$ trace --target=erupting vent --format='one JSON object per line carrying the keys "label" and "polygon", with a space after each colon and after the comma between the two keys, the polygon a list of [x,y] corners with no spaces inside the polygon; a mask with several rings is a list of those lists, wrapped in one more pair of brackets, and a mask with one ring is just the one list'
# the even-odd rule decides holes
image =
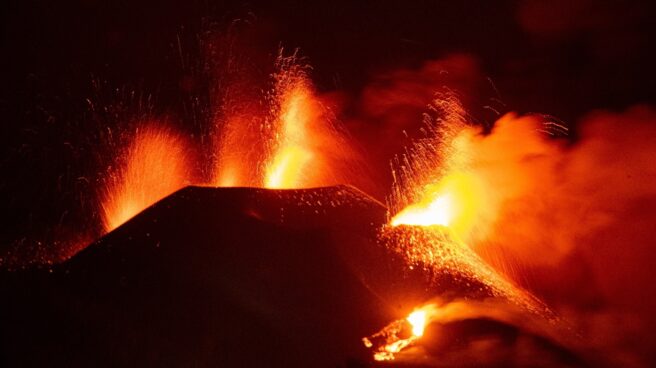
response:
{"label": "erupting vent", "polygon": [[[46,191],[71,207],[36,196],[25,203],[45,202],[42,216],[59,220],[32,238],[24,235],[0,255],[0,264],[13,269],[0,275],[0,342],[0,358],[18,366],[85,366],[105,363],[109,366],[394,366],[416,367],[599,366],[609,360],[611,366],[642,367],[638,355],[652,356],[656,343],[635,343],[653,335],[656,303],[652,271],[656,198],[656,110],[642,106],[619,113],[599,112],[583,118],[571,138],[566,124],[551,116],[497,111],[507,108],[482,66],[509,74],[522,93],[529,83],[518,83],[515,74],[552,61],[523,51],[490,53],[513,55],[513,59],[480,63],[471,55],[453,55],[402,70],[379,69],[422,54],[412,32],[393,39],[413,51],[367,67],[369,75],[346,82],[352,75],[328,68],[315,87],[307,60],[278,48],[261,54],[257,41],[240,46],[242,21],[235,21],[223,35],[209,30],[199,33],[196,47],[185,49],[181,30],[175,48],[181,65],[179,79],[160,83],[162,98],[148,94],[151,77],[141,90],[112,88],[108,81],[96,81],[78,120],[47,111],[58,104],[41,103],[39,68],[29,69],[30,88],[11,93],[30,95],[38,104],[38,113],[23,113],[29,123],[19,128],[30,140],[15,147],[9,156],[51,156],[34,143],[52,140],[31,127],[42,113],[59,151],[71,156],[70,163],[41,167],[58,182]],[[638,43],[627,42],[615,56],[600,35],[628,28],[611,40],[622,40],[642,26],[632,26],[592,29],[604,16],[579,23],[577,18],[586,1],[559,1],[558,6],[576,14],[534,25],[522,11],[517,16],[531,32],[554,31],[529,44],[548,44],[567,37],[567,65],[573,55],[586,57],[576,63],[577,72],[591,55],[604,55],[604,73]],[[1,167],[33,181],[31,169],[6,164],[3,156]],[[46,223],[30,209],[25,221],[27,230]],[[571,46],[588,37],[596,42],[580,56]],[[106,32],[107,46],[132,32]],[[349,63],[376,60],[375,55],[359,60],[344,46]],[[102,92],[106,86],[119,101],[107,103]],[[67,126],[80,128],[82,139],[61,130]],[[367,53],[383,43],[365,41],[361,46]],[[398,24],[385,24],[386,31],[375,37],[388,37]],[[320,45],[312,46],[317,55],[330,54]],[[351,34],[367,21],[344,27]],[[36,262],[23,256],[37,248]],[[573,22],[572,30],[551,30]],[[13,212],[22,201],[8,200]],[[47,269],[30,268],[31,263],[46,264]],[[529,61],[514,60],[523,54],[532,55]],[[528,106],[541,99],[531,94]],[[76,61],[71,69],[87,70]],[[564,96],[587,94],[578,89]]]}

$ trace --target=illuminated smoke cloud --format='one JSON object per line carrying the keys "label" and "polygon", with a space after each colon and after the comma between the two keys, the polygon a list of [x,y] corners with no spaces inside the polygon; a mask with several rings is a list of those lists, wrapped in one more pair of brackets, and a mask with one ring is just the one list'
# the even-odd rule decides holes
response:
{"label": "illuminated smoke cloud", "polygon": [[396,186],[391,198],[392,224],[425,225],[447,225],[457,223],[460,212],[452,210],[473,198],[465,213],[467,226],[451,229],[481,256],[498,270],[535,293],[568,317],[587,339],[578,348],[604,360],[627,366],[640,366],[641,357],[649,356],[650,339],[635,341],[639,336],[648,336],[655,324],[652,311],[656,308],[656,300],[644,296],[656,294],[650,275],[654,263],[652,259],[656,195],[656,150],[650,140],[656,135],[656,114],[651,108],[638,106],[621,113],[597,112],[589,114],[580,124],[577,137],[573,142],[561,137],[565,127],[542,116],[509,114],[500,118],[489,133],[468,123],[456,104],[448,99],[437,100],[434,106],[440,117],[427,123],[434,137],[418,141],[397,163]]}

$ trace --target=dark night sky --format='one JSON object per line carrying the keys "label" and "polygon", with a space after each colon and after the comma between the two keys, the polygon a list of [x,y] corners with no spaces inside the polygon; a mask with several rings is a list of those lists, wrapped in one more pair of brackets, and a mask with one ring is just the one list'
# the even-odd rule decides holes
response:
{"label": "dark night sky", "polygon": [[60,1],[6,0],[2,4],[0,110],[2,115],[0,194],[4,217],[10,219],[1,239],[4,244],[20,235],[42,229],[72,213],[86,213],[93,205],[90,198],[80,200],[80,193],[89,193],[94,183],[76,180],[92,171],[94,153],[92,140],[82,137],[97,130],[86,120],[87,100],[96,94],[91,81],[100,80],[112,88],[135,90],[155,96],[154,108],[183,116],[185,93],[183,86],[190,67],[181,63],[178,40],[186,63],[193,62],[197,36],[211,25],[215,29],[226,28],[233,19],[248,19],[252,25],[242,40],[261,52],[275,53],[276,47],[299,48],[313,67],[312,77],[321,91],[341,90],[356,96],[376,72],[398,68],[419,68],[425,61],[443,58],[454,53],[468,54],[477,61],[482,74],[492,80],[508,110],[549,113],[572,125],[586,113],[596,108],[620,110],[635,104],[653,104],[656,97],[656,53],[653,48],[656,34],[652,25],[656,11],[649,1],[591,1],[583,0],[525,1],[299,1],[256,2],[195,0],[123,1],[64,0]]}
{"label": "dark night sky", "polygon": [[321,89],[334,89],[336,79],[341,89],[356,90],[366,83],[367,75],[381,68],[418,66],[423,61],[456,52],[471,54],[480,61],[483,72],[495,82],[507,104],[517,110],[546,112],[570,121],[593,108],[620,108],[639,102],[651,102],[654,98],[653,86],[655,81],[653,42],[653,6],[635,1],[437,1],[385,2],[332,1],[324,4],[304,1],[254,2],[226,1],[119,1],[103,2],[78,0],[57,2],[23,1],[4,1],[2,55],[2,102],[5,108],[16,109],[17,104],[29,109],[36,95],[47,100],[69,95],[76,99],[84,98],[93,75],[107,79],[117,86],[124,84],[138,85],[165,98],[176,99],[180,70],[176,41],[179,34],[184,44],[190,44],[208,21],[224,25],[237,18],[253,18],[255,34],[249,41],[271,50],[281,44],[288,48],[299,47],[314,67],[314,77]]}

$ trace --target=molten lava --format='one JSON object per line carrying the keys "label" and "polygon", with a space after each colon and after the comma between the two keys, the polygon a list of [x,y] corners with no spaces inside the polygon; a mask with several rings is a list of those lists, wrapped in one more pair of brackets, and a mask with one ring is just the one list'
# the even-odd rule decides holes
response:
{"label": "molten lava", "polygon": [[[220,124],[216,134],[218,138],[215,170],[213,184],[219,186],[243,186],[285,189],[335,185],[353,181],[346,178],[357,164],[357,156],[341,133],[336,129],[331,114],[318,97],[307,74],[307,67],[298,63],[296,56],[286,57],[280,55],[277,61],[276,72],[271,75],[272,85],[261,104],[239,100],[240,105],[251,107],[249,112],[246,108],[231,110]],[[258,111],[256,107],[264,104],[266,111]]]}
{"label": "molten lava", "polygon": [[[392,199],[391,209],[400,209],[390,220],[390,227],[383,228],[381,235],[382,242],[390,249],[403,256],[410,269],[418,268],[435,280],[433,287],[437,286],[440,293],[447,291],[439,280],[468,280],[457,287],[458,292],[475,299],[498,299],[548,320],[555,318],[549,309],[536,298],[513,284],[483,261],[470,245],[479,235],[487,230],[500,207],[487,173],[476,166],[485,158],[478,157],[474,145],[481,135],[480,131],[464,123],[464,114],[456,100],[446,99],[436,102],[434,111],[442,112],[446,116],[427,120],[428,131],[434,135],[415,143],[395,177],[395,195]],[[426,325],[439,319],[434,304],[414,310],[405,320],[393,322],[371,338],[385,337],[373,354],[376,360],[389,360],[422,337]],[[405,336],[402,332],[407,324],[411,324],[411,334]],[[374,346],[370,339],[364,339],[368,347]]]}
{"label": "molten lava", "polygon": [[105,179],[105,186],[102,195],[102,204],[104,228],[108,232],[116,228],[146,208],[189,183],[190,166],[188,148],[184,139],[170,130],[151,123],[137,129],[133,136],[129,137],[131,141],[125,149],[121,151],[116,166],[111,169]]}
{"label": "molten lava", "polygon": [[417,203],[409,205],[390,220],[392,226],[405,225],[416,225],[420,226],[441,225],[449,228],[459,235],[466,234],[474,225],[479,208],[483,201],[483,193],[480,181],[470,173],[458,171],[447,175],[437,183],[427,185],[423,191],[423,198]]}
{"label": "molten lava", "polygon": [[273,136],[277,139],[273,143],[275,148],[265,164],[264,188],[295,188],[302,187],[308,183],[308,172],[316,158],[313,147],[314,142],[320,139],[311,128],[313,124],[322,123],[314,119],[316,114],[312,109],[318,109],[307,80],[303,75],[284,75],[279,77],[277,90],[281,90],[278,96],[279,109],[274,126]]}
{"label": "molten lava", "polygon": [[465,121],[465,112],[457,99],[451,95],[436,100],[431,111],[439,115],[435,117],[427,116],[425,122],[429,136],[415,142],[409,150],[409,154],[403,156],[394,171],[394,191],[390,203],[391,210],[396,213],[389,223],[393,226],[404,225],[426,226],[439,225],[447,228],[459,238],[467,241],[474,228],[480,225],[479,217],[485,210],[486,195],[483,184],[478,176],[471,169],[471,135],[477,133]]}
{"label": "molten lava", "polygon": [[414,312],[413,312],[407,317],[407,321],[412,325],[412,332],[414,336],[421,337],[423,334],[427,321],[427,310],[419,310]]}
{"label": "molten lava", "polygon": [[417,341],[422,336],[426,326],[438,313],[438,307],[434,304],[427,304],[415,310],[411,313],[403,320],[393,322],[377,333],[369,337],[365,337],[362,341],[367,348],[374,348],[374,360],[381,361],[394,360],[396,354],[407,348]]}

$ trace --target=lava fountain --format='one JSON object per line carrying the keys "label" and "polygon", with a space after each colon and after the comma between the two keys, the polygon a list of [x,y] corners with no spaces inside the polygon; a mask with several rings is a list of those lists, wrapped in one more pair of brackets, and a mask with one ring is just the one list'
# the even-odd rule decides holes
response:
{"label": "lava fountain", "polygon": [[279,138],[272,142],[272,152],[265,165],[265,173],[264,186],[268,188],[294,188],[302,184],[306,178],[309,167],[316,159],[312,147],[312,139],[317,140],[317,136],[312,134],[311,126],[317,107],[312,95],[307,79],[295,67],[278,75],[274,93],[275,99],[278,103],[274,105],[274,115],[277,115],[271,127],[273,137]]}
{"label": "lava fountain", "polygon": [[263,99],[268,111],[260,113],[254,110],[251,114],[240,112],[228,113],[223,122],[217,125],[219,141],[214,180],[215,186],[246,186],[279,189],[304,188],[339,184],[347,181],[348,171],[357,165],[357,156],[345,137],[336,126],[331,112],[322,102],[315,91],[307,73],[309,67],[300,63],[295,55],[287,57],[280,54],[276,62],[275,71],[271,76],[272,86]]}
{"label": "lava fountain", "polygon": [[[126,149],[118,152],[116,165],[109,170],[101,197],[101,205],[105,230],[110,231],[160,199],[189,184],[229,187],[241,186],[280,189],[303,188],[334,185],[361,180],[351,180],[357,170],[359,157],[335,123],[330,111],[318,97],[307,74],[308,67],[300,64],[295,56],[285,57],[279,55],[276,64],[276,72],[271,75],[273,86],[267,93],[263,101],[268,108],[264,115],[254,108],[250,112],[240,108],[219,107],[228,112],[222,122],[216,122],[218,144],[214,147],[215,167],[210,183],[191,181],[190,145],[170,128],[161,128],[154,124],[145,124],[126,139],[130,141]],[[249,97],[245,97],[234,104],[253,107],[258,104]]]}
{"label": "lava fountain", "polygon": [[[546,320],[555,321],[556,317],[542,302],[529,293],[519,288],[487,264],[469,245],[488,228],[497,209],[493,196],[485,186],[485,181],[471,167],[471,139],[478,131],[464,123],[465,117],[462,107],[455,98],[447,97],[436,101],[432,107],[434,112],[441,114],[437,119],[427,118],[426,124],[432,135],[418,142],[409,150],[410,154],[396,161],[403,163],[395,174],[395,188],[390,207],[398,211],[381,231],[380,237],[383,244],[396,253],[402,255],[410,269],[421,269],[427,277],[431,289],[439,295],[450,293],[461,295],[470,300],[501,300],[510,305]],[[430,302],[415,309],[406,318],[392,323],[379,332],[363,340],[366,347],[373,348],[374,360],[393,360],[395,355],[419,341],[427,324],[441,321],[443,308],[448,308],[455,298],[440,305]]]}
{"label": "lava fountain", "polygon": [[114,166],[109,169],[107,175],[103,180],[105,185],[101,194],[104,230],[108,232],[116,228],[149,206],[179,189],[189,184],[191,163],[188,144],[183,137],[172,130],[151,122],[139,127],[126,139],[130,143],[120,153]]}

